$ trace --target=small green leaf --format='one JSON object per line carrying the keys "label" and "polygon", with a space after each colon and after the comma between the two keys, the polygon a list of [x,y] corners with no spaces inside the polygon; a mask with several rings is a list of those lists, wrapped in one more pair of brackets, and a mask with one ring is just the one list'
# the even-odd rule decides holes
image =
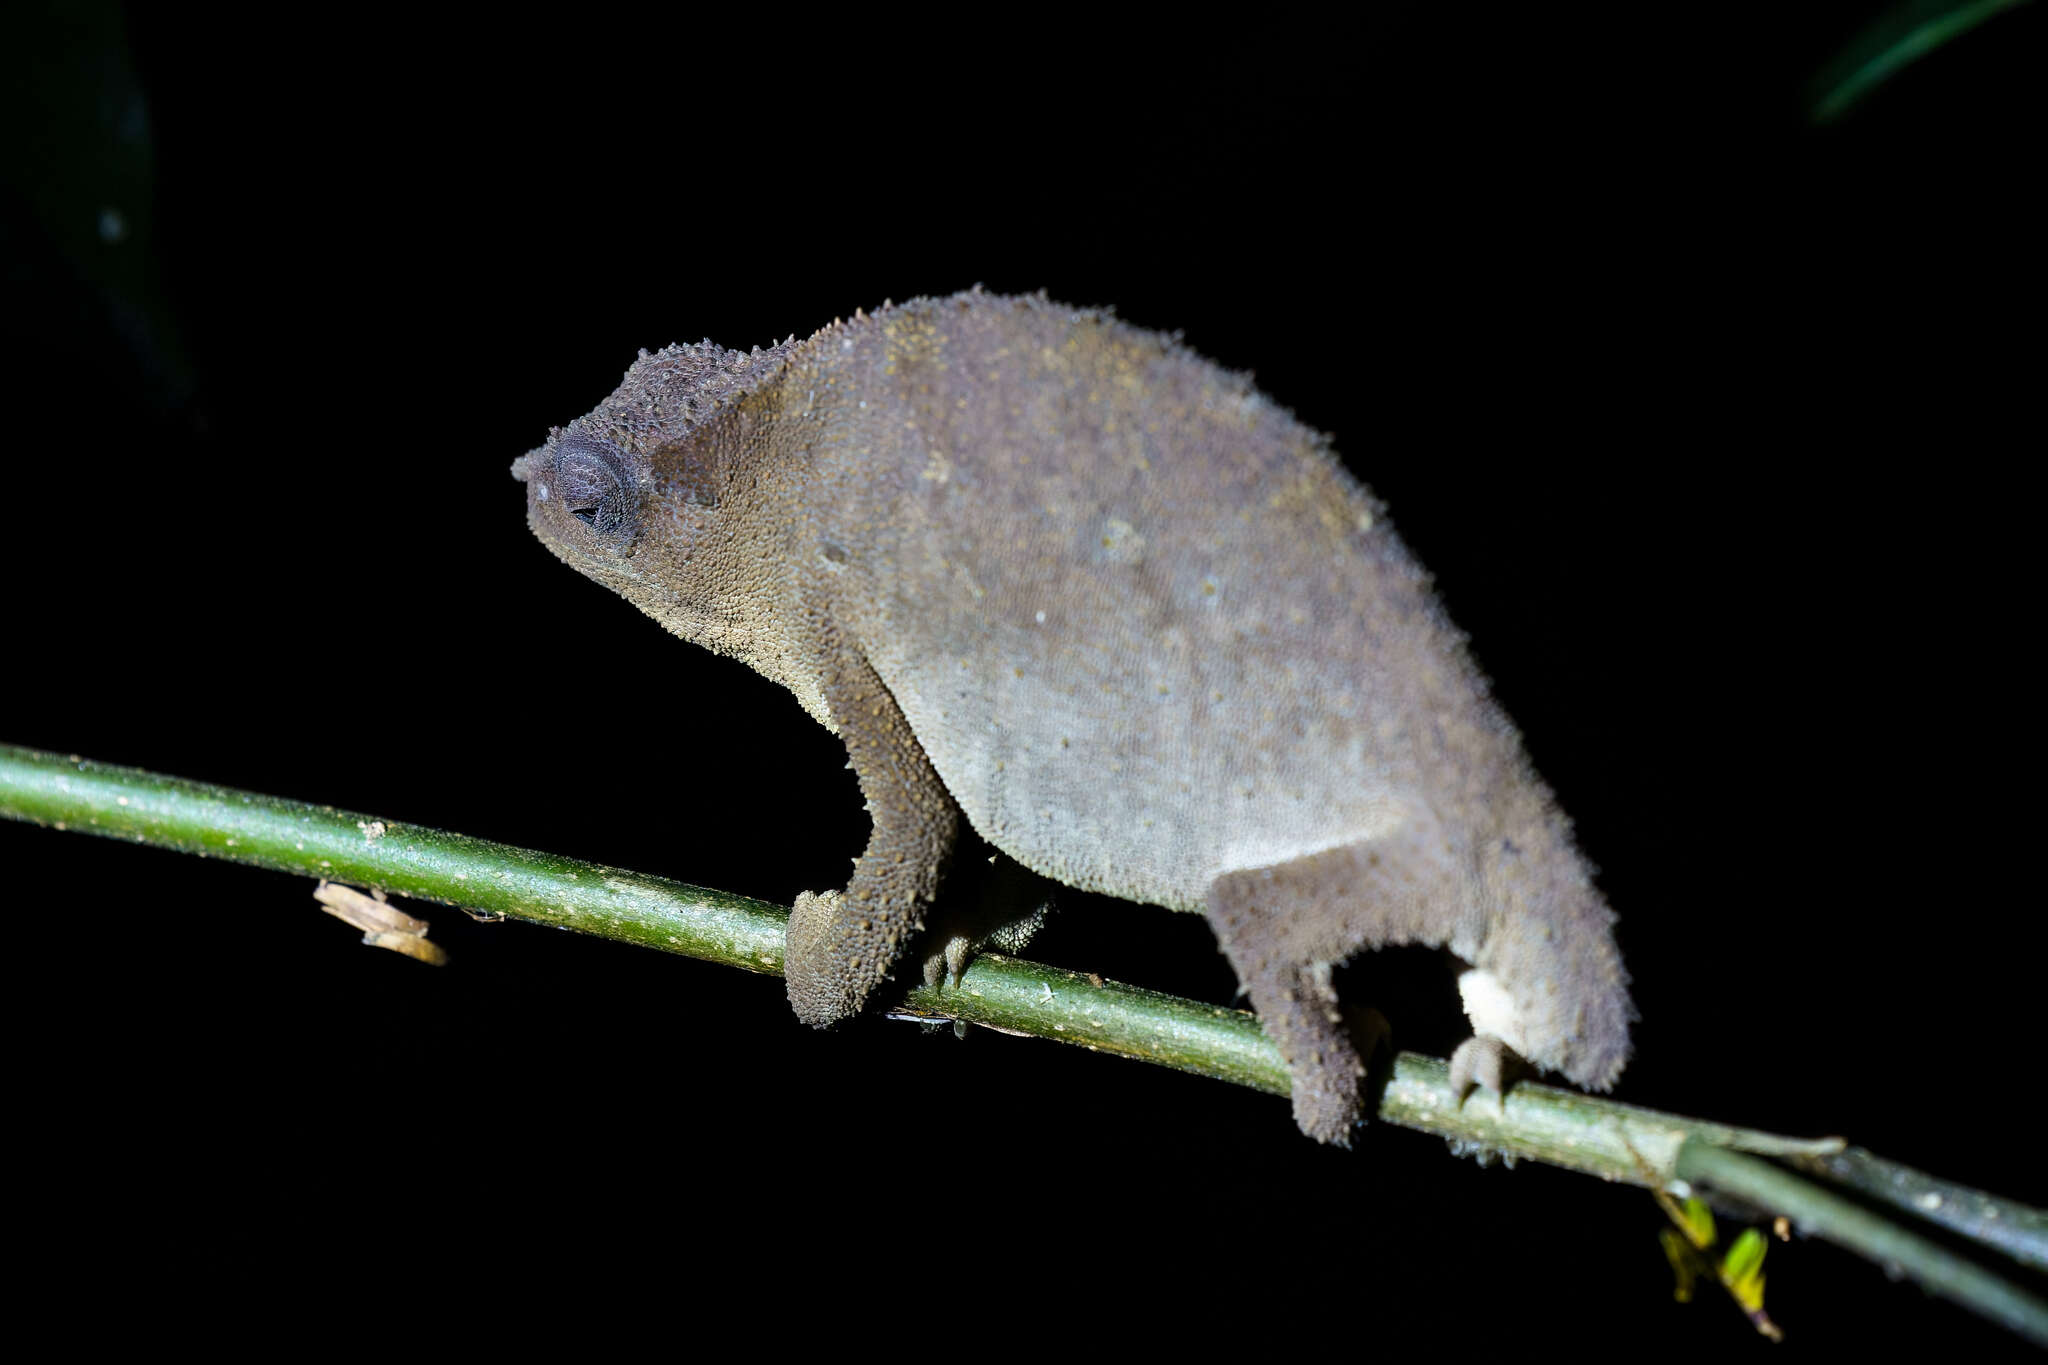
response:
{"label": "small green leaf", "polygon": [[1715,1242],[1717,1233],[1714,1217],[1709,1207],[1697,1197],[1688,1197],[1683,1205],[1684,1219],[1682,1226],[1684,1232],[1693,1245],[1703,1250],[1711,1247]]}
{"label": "small green leaf", "polygon": [[1659,1240],[1675,1275],[1674,1297],[1677,1302],[1688,1303],[1692,1301],[1698,1275],[1694,1253],[1683,1235],[1670,1228],[1660,1229]]}
{"label": "small green leaf", "polygon": [[1723,1282],[1745,1311],[1755,1315],[1762,1307],[1764,1288],[1763,1265],[1767,1248],[1766,1239],[1756,1228],[1743,1230],[1723,1258],[1720,1272]]}

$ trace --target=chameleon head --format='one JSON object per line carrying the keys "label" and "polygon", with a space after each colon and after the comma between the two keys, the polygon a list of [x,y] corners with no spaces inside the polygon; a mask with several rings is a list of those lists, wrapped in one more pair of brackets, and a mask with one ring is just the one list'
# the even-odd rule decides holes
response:
{"label": "chameleon head", "polygon": [[702,581],[691,561],[715,532],[716,500],[689,496],[676,488],[634,432],[597,430],[593,415],[552,432],[547,442],[514,462],[511,473],[526,485],[528,527],[556,556],[581,573],[620,594],[676,633],[718,649],[714,605],[692,587]]}
{"label": "chameleon head", "polygon": [[706,553],[715,552],[724,472],[715,420],[774,371],[776,357],[726,351],[708,343],[641,353],[615,390],[587,415],[552,431],[544,444],[513,463],[512,474],[526,484],[528,525],[547,547],[570,566],[624,596],[676,633],[719,650],[723,610],[701,589],[709,577]]}
{"label": "chameleon head", "polygon": [[614,391],[589,414],[551,432],[545,443],[513,463],[512,474],[526,485],[528,526],[559,559],[630,601],[674,633],[721,654],[741,657],[808,698],[816,689],[779,668],[788,649],[776,633],[773,569],[746,535],[751,500],[747,486],[734,487],[731,451],[747,449],[762,425],[758,411],[783,358],[782,352],[735,353],[706,344],[643,353]]}

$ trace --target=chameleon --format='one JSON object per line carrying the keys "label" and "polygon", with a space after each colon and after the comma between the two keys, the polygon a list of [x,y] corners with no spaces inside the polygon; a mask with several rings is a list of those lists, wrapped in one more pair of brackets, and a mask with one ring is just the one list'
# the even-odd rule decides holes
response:
{"label": "chameleon", "polygon": [[1412,943],[1447,949],[1473,1035],[1452,1056],[1458,1095],[1524,1061],[1605,1091],[1626,1064],[1633,1009],[1608,907],[1561,811],[1380,502],[1338,462],[1333,446],[1239,375],[1108,312],[976,290],[856,312],[807,338],[742,352],[705,342],[641,352],[614,393],[515,462],[531,529],[553,554],[687,639],[755,667],[843,740],[873,824],[848,886],[800,895],[787,925],[785,985],[797,1017],[821,1028],[856,1015],[912,956],[965,823],[999,851],[1057,883],[1204,916],[1290,1075],[1294,1118],[1309,1137],[1346,1146],[1364,1115],[1366,1046],[1335,997],[1333,967],[1362,950]]}

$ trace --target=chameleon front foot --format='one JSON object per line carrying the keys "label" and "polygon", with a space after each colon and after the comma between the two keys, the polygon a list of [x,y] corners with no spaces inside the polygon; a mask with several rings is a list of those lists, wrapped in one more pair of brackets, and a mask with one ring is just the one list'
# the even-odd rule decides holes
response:
{"label": "chameleon front foot", "polygon": [[841,967],[846,897],[841,891],[801,892],[792,908],[786,935],[785,976],[788,997],[800,1021],[814,1027],[827,1027],[858,1012],[862,997]]}
{"label": "chameleon front foot", "polygon": [[986,859],[966,859],[949,874],[945,901],[934,910],[922,963],[922,981],[929,988],[957,989],[963,972],[976,954],[986,950],[1014,954],[1022,951],[1046,919],[1052,904],[1053,883],[1001,854],[993,851]]}
{"label": "chameleon front foot", "polygon": [[961,976],[973,954],[975,945],[965,933],[951,933],[925,957],[922,968],[923,983],[927,988],[938,989],[943,985],[946,990],[958,989]]}
{"label": "chameleon front foot", "polygon": [[1508,1086],[1525,1065],[1520,1057],[1501,1040],[1483,1034],[1476,1034],[1464,1042],[1453,1052],[1449,1065],[1449,1086],[1455,1100],[1461,1105],[1475,1085],[1481,1085],[1503,1097]]}

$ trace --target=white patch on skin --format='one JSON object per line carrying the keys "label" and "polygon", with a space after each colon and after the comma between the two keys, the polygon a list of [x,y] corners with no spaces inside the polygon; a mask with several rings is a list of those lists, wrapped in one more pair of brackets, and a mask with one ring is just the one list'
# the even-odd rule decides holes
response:
{"label": "white patch on skin", "polygon": [[1518,1053],[1528,1055],[1511,996],[1499,979],[1490,972],[1479,968],[1469,968],[1459,976],[1458,985],[1464,1008],[1476,1034],[1493,1037]]}

